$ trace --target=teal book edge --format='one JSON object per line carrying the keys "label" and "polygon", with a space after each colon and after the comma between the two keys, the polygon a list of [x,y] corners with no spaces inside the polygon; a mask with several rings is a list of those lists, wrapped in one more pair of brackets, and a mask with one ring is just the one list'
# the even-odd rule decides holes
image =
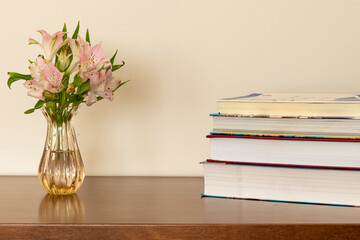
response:
{"label": "teal book edge", "polygon": [[280,200],[262,199],[258,199],[240,198],[235,198],[222,196],[218,196],[201,194],[201,197],[221,198],[226,199],[234,199],[245,200],[260,201],[277,202],[284,203],[303,204],[322,205],[327,206],[331,206],[350,207],[358,207],[360,206],[341,204],[337,204],[323,203],[309,202],[291,201]]}

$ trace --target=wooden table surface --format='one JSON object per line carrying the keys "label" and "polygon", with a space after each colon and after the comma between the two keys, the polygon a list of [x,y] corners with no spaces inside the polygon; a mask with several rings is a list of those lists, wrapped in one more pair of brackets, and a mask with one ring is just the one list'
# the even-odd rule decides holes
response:
{"label": "wooden table surface", "polygon": [[185,177],[87,177],[83,185],[75,195],[54,197],[46,194],[38,182],[37,177],[5,177],[0,177],[0,239],[182,239],[360,239],[360,208],[328,206],[228,199],[212,198],[200,198],[203,191],[203,178]]}

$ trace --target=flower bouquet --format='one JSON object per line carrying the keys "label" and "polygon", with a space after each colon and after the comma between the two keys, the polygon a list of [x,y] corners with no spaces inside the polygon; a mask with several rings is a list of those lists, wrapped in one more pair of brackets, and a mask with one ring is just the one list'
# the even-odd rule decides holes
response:
{"label": "flower bouquet", "polygon": [[68,36],[66,23],[62,30],[51,35],[42,29],[38,31],[42,36],[42,42],[29,38],[29,44],[36,44],[40,46],[43,53],[37,56],[36,60],[30,62],[29,68],[30,74],[22,74],[14,72],[9,72],[8,87],[10,88],[13,83],[20,80],[25,80],[24,87],[29,89],[28,95],[38,99],[34,107],[24,112],[28,115],[37,109],[41,109],[48,122],[47,135],[43,154],[40,164],[38,174],[41,185],[48,193],[64,195],[74,193],[81,185],[85,176],[84,167],[78,147],[72,121],[73,117],[76,113],[80,104],[84,103],[89,106],[102,99],[113,100],[115,91],[125,83],[113,76],[113,72],[124,66],[124,61],[120,64],[113,64],[118,51],[110,58],[103,57],[103,50],[100,44],[91,46],[89,33],[87,29],[85,40],[79,36],[79,22],[71,38]]}

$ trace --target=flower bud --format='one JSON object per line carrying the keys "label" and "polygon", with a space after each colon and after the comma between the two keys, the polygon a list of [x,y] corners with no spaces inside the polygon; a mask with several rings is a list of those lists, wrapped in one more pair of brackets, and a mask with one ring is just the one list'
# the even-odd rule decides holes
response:
{"label": "flower bud", "polygon": [[60,51],[60,53],[56,56],[58,57],[58,61],[56,62],[56,66],[59,70],[59,71],[63,72],[69,67],[70,63],[70,55],[65,54],[65,52],[64,51]]}
{"label": "flower bud", "polygon": [[67,91],[66,89],[66,93],[68,93],[68,94],[73,92],[75,88],[74,84],[72,83],[71,82],[68,86]]}

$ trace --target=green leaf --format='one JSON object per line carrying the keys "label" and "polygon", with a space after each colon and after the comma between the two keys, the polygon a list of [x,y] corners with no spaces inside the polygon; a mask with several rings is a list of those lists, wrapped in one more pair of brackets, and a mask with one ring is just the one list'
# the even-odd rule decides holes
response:
{"label": "green leaf", "polygon": [[54,107],[55,106],[55,102],[51,101],[47,101],[49,102],[46,102],[46,106],[49,107]]}
{"label": "green leaf", "polygon": [[121,68],[123,65],[113,65],[112,68],[112,72],[113,72]]}
{"label": "green leaf", "polygon": [[125,62],[121,62],[123,63],[119,65],[112,65],[112,70],[113,72],[119,69],[125,65]]}
{"label": "green leaf", "polygon": [[19,80],[29,80],[33,77],[30,75],[26,75],[13,72],[9,72],[8,75],[10,76],[7,82],[8,87],[11,89],[11,87],[12,83],[13,83]]}
{"label": "green leaf", "polygon": [[23,80],[21,79],[11,77],[10,76],[7,82],[7,84],[9,88],[10,90],[11,88],[12,83],[13,83],[19,80]]}
{"label": "green leaf", "polygon": [[122,82],[120,83],[113,92],[114,92],[119,88],[126,83],[130,81],[131,80],[126,80],[128,81]]}
{"label": "green leaf", "polygon": [[98,71],[98,72],[102,72],[100,71],[103,70],[105,66],[104,64]]}
{"label": "green leaf", "polygon": [[64,31],[65,35],[63,36],[63,40],[66,40],[67,36],[67,27],[65,22],[62,30],[63,33]]}
{"label": "green leaf", "polygon": [[43,106],[45,102],[42,100],[40,100],[35,104],[34,109],[39,109]]}
{"label": "green leaf", "polygon": [[75,87],[79,87],[83,82],[83,80],[77,73],[74,77],[74,79],[73,83]]}
{"label": "green leaf", "polygon": [[112,65],[113,65],[115,58],[117,54],[118,50],[117,49],[115,53],[110,60],[111,64]]}
{"label": "green leaf", "polygon": [[79,20],[76,28],[72,36],[72,39],[77,39],[79,31],[80,25],[80,23]]}
{"label": "green leaf", "polygon": [[8,72],[8,75],[11,77],[22,79],[26,80],[30,80],[32,77],[31,75],[27,75],[14,72]]}
{"label": "green leaf", "polygon": [[84,93],[89,90],[90,86],[90,80],[86,81],[88,82],[83,83],[78,87],[77,94],[80,95]]}
{"label": "green leaf", "polygon": [[88,42],[91,47],[91,45],[89,33],[89,29],[87,29],[86,32],[86,42]]}
{"label": "green leaf", "polygon": [[28,114],[35,112],[34,111],[35,109],[29,109],[23,113]]}

